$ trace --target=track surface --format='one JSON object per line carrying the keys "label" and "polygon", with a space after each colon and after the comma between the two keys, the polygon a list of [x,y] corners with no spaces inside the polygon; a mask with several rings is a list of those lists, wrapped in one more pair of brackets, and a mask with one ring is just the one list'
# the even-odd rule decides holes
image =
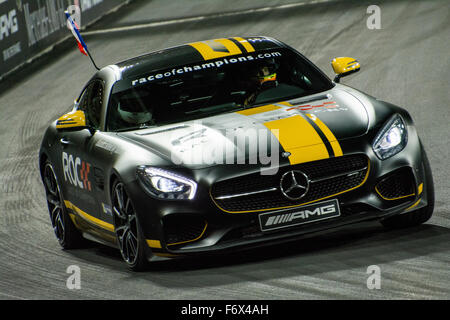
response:
{"label": "track surface", "polygon": [[[98,65],[105,65],[136,55],[186,42],[228,36],[269,35],[290,44],[306,55],[331,77],[330,59],[336,56],[349,56],[358,58],[362,65],[362,71],[342,81],[379,98],[407,108],[413,116],[429,155],[434,174],[437,201],[434,216],[427,224],[410,230],[387,231],[376,223],[366,223],[324,236],[296,242],[281,247],[272,247],[224,256],[159,263],[146,273],[130,273],[121,260],[118,251],[97,245],[82,250],[64,251],[59,248],[50,225],[43,189],[38,175],[37,152],[45,129],[51,121],[65,112],[93,72],[90,62],[79,54],[71,42],[69,51],[52,55],[41,61],[42,67],[25,76],[26,71],[2,84],[10,87],[0,94],[0,136],[2,143],[0,150],[0,299],[317,299],[450,299],[450,171],[449,167],[450,81],[450,9],[448,1],[378,1],[381,11],[381,30],[369,30],[366,26],[368,1],[334,1],[290,8],[222,17],[215,15],[204,20],[150,28],[136,31],[90,36],[87,40]],[[138,1],[121,11],[117,19],[107,18],[94,27],[100,29],[182,17],[246,9],[260,5],[259,1],[246,2],[245,6],[238,1],[227,1],[225,5],[217,1],[173,1],[170,6],[162,7],[167,1]],[[366,288],[367,268],[370,264],[381,267],[381,290],[370,290]],[[81,268],[81,290],[68,290],[66,268],[74,264]],[[279,5],[287,1],[267,1],[265,5]]]}

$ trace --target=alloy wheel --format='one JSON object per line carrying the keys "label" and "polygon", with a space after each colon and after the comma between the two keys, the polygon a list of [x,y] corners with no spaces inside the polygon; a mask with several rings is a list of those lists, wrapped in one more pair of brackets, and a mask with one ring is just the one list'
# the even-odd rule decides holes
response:
{"label": "alloy wheel", "polygon": [[44,178],[47,201],[48,206],[52,225],[55,235],[60,243],[64,241],[65,233],[65,217],[63,213],[63,206],[60,194],[59,186],[55,176],[53,168],[51,164],[47,163],[44,169]]}
{"label": "alloy wheel", "polygon": [[131,265],[135,264],[138,258],[139,246],[136,215],[133,205],[125,190],[123,183],[118,182],[113,189],[113,197],[112,195],[115,230],[117,239],[122,256],[126,263]]}

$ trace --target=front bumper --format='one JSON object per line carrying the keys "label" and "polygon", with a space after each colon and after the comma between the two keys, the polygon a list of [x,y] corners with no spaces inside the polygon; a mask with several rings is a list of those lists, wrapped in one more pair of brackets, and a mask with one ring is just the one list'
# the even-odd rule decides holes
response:
{"label": "front bumper", "polygon": [[[198,170],[193,173],[193,178],[199,183],[196,198],[191,201],[164,201],[152,199],[144,192],[137,181],[130,182],[127,187],[134,201],[144,236],[149,247],[149,259],[155,256],[169,257],[198,254],[208,252],[217,252],[243,247],[247,248],[293,240],[312,233],[316,233],[363,221],[380,220],[399,214],[406,214],[427,205],[427,186],[432,177],[427,177],[424,161],[424,152],[413,125],[408,127],[409,143],[399,154],[382,161],[374,155],[370,142],[374,139],[369,135],[340,142],[345,156],[362,155],[367,157],[370,169],[362,184],[358,187],[326,198],[338,200],[341,213],[339,217],[276,230],[261,232],[258,215],[271,210],[236,213],[225,212],[212,200],[211,187],[216,182],[248,174],[258,169],[254,166],[229,165]],[[396,188],[388,188],[395,183],[390,181],[397,181],[398,185],[410,184],[396,196]],[[290,164],[285,160],[280,162],[280,170],[288,168]],[[315,199],[313,203],[324,199]]]}

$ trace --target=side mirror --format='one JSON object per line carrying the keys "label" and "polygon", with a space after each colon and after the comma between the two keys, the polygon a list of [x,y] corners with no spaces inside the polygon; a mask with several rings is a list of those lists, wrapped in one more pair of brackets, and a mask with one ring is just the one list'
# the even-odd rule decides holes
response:
{"label": "side mirror", "polygon": [[56,127],[58,130],[71,129],[77,129],[79,130],[88,128],[87,124],[86,123],[86,117],[84,111],[78,110],[77,110],[64,115],[58,119],[56,123]]}
{"label": "side mirror", "polygon": [[358,61],[356,59],[348,57],[338,57],[334,59],[333,59],[331,63],[333,69],[336,74],[334,81],[339,84],[341,78],[347,76],[360,70],[360,65]]}

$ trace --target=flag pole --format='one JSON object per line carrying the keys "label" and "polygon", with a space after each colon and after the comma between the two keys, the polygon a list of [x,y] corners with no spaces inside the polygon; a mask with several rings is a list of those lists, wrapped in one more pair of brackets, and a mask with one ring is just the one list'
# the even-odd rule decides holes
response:
{"label": "flag pole", "polygon": [[85,55],[87,55],[90,59],[94,67],[99,71],[100,69],[96,64],[93,58],[88,49],[88,48],[81,35],[79,28],[70,15],[68,11],[64,11],[68,21],[68,26],[78,43],[79,50]]}
{"label": "flag pole", "polygon": [[96,64],[89,51],[90,50],[86,50],[86,52],[87,52],[90,59],[95,68],[99,71],[100,69]]}

